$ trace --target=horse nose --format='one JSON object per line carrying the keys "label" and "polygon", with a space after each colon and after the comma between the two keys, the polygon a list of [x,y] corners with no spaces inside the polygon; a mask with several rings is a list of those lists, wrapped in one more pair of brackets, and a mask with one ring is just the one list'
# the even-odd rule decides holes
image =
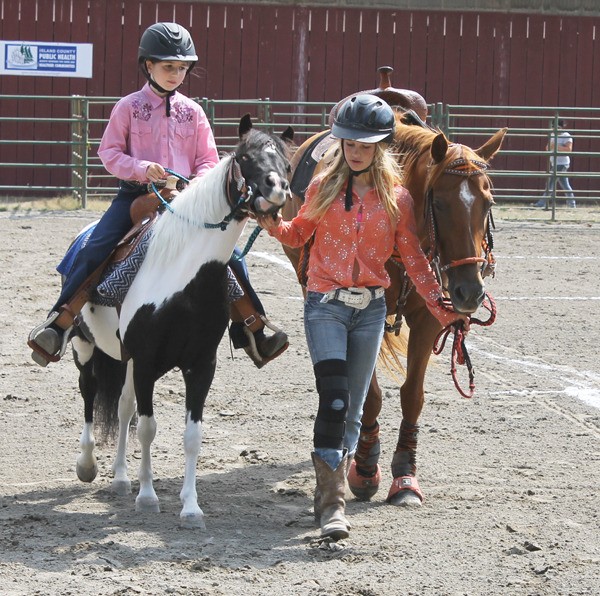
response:
{"label": "horse nose", "polygon": [[457,311],[468,314],[475,312],[482,302],[485,296],[485,288],[482,284],[476,283],[460,283],[455,286],[451,292],[451,296],[452,302]]}

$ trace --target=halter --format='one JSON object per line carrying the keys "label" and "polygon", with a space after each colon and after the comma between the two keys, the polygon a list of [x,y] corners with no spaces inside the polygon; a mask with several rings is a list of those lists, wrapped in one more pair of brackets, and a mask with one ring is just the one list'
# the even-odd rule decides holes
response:
{"label": "halter", "polygon": [[[486,237],[482,246],[485,257],[466,257],[461,259],[453,260],[448,264],[440,265],[437,241],[437,223],[433,206],[433,186],[430,178],[429,188],[426,192],[426,219],[430,244],[430,259],[441,281],[441,274],[453,268],[463,265],[482,263],[481,275],[494,274],[495,260],[492,254],[493,244],[493,237],[492,230],[495,226],[490,210],[486,224]],[[466,177],[485,175],[488,168],[487,162],[465,158],[463,154],[463,149],[461,145],[453,144],[449,146],[460,147],[461,156],[448,163],[441,174],[448,174]],[[431,169],[434,165],[432,161],[427,168]]]}

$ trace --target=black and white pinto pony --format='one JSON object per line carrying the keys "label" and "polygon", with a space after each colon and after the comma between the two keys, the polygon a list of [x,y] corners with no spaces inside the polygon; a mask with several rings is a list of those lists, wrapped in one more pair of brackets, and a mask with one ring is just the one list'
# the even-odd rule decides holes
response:
{"label": "black and white pinto pony", "polygon": [[[233,153],[223,158],[215,168],[181,192],[154,224],[145,259],[126,296],[120,310],[88,302],[81,312],[79,325],[72,340],[75,361],[80,372],[79,385],[84,400],[85,418],[76,470],[80,480],[91,483],[98,471],[95,454],[94,421],[111,422],[113,434],[118,421],[117,454],[112,467],[113,475],[112,488],[119,495],[131,493],[126,456],[130,423],[137,407],[137,435],[141,448],[141,459],[138,472],[139,490],[135,503],[136,512],[159,512],[159,503],[153,484],[151,449],[157,426],[153,410],[154,383],[169,370],[180,368],[185,383],[186,417],[183,437],[185,468],[180,498],[182,503],[181,524],[191,527],[204,527],[203,513],[198,504],[196,486],[196,467],[201,447],[203,407],[215,373],[217,349],[227,327],[229,316],[227,293],[227,263],[251,213],[260,214],[277,212],[289,196],[287,144],[294,136],[289,127],[280,138],[252,128],[251,118],[247,114],[239,123],[240,142]],[[130,360],[123,362],[123,347]]]}

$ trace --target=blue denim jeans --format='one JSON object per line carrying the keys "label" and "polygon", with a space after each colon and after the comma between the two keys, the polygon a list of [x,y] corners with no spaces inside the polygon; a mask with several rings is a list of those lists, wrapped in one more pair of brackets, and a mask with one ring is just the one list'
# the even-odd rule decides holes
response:
{"label": "blue denim jeans", "polygon": [[[323,294],[309,291],[304,308],[304,320],[307,342],[313,365],[324,360],[335,359],[346,361],[349,375],[349,404],[347,413],[343,447],[351,456],[356,450],[359,437],[363,407],[382,341],[386,312],[385,297],[372,300],[366,308],[361,310],[348,306],[336,299],[322,304]],[[333,470],[337,468],[343,457],[343,450],[319,448],[314,450]]]}
{"label": "blue denim jeans", "polygon": [[[551,176],[548,182],[546,190],[544,194],[544,198],[551,198],[554,189],[555,179],[560,188],[565,192],[567,199],[574,200],[574,194],[568,178],[560,176],[555,177],[551,175]],[[556,164],[556,170],[557,174],[567,172],[570,166],[564,165],[560,165]]]}
{"label": "blue denim jeans", "polygon": [[101,265],[118,243],[133,226],[130,214],[130,207],[135,198],[142,194],[142,190],[131,190],[121,187],[118,193],[98,222],[85,247],[80,250],[71,269],[67,275],[60,295],[52,310],[56,310],[71,299],[76,291],[87,278],[92,273]]}

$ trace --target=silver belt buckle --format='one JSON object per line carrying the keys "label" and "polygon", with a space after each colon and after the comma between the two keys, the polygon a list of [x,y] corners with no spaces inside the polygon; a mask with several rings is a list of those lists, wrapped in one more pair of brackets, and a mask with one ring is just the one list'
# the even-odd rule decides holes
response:
{"label": "silver belt buckle", "polygon": [[366,288],[353,288],[348,290],[340,290],[340,296],[343,292],[344,298],[341,299],[348,305],[361,310],[367,307],[371,300],[371,291]]}

